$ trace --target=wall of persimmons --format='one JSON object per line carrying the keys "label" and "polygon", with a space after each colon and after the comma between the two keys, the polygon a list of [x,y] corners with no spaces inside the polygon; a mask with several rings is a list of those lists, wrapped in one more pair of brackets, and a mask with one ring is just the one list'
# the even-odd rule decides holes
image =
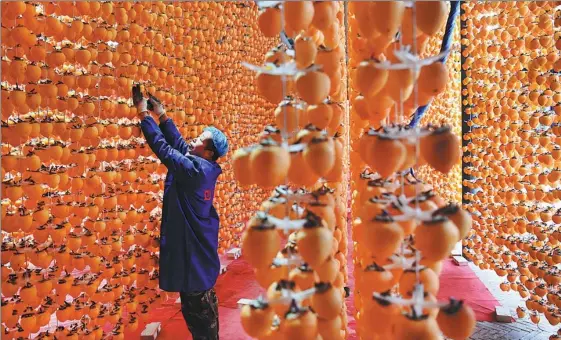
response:
{"label": "wall of persimmons", "polygon": [[526,302],[518,310],[519,317],[529,316],[535,324],[545,317],[550,324],[557,325],[561,317],[560,273],[561,251],[559,247],[561,214],[559,210],[561,143],[559,136],[559,119],[561,112],[560,52],[561,46],[561,14],[558,1],[538,2],[502,2],[464,3],[462,17],[464,25],[462,29],[464,84],[462,92],[469,129],[463,138],[469,142],[465,148],[465,206],[474,215],[474,230],[464,242],[466,255],[483,269],[489,269],[505,279],[500,289],[517,291]]}
{"label": "wall of persimmons", "polygon": [[[2,337],[27,338],[30,334],[48,330],[46,326],[56,318],[59,329],[49,328],[58,337],[99,339],[104,333],[118,340],[148,318],[148,310],[161,301],[158,286],[157,255],[161,198],[165,169],[153,156],[141,135],[135,109],[129,99],[132,83],[138,82],[163,101],[170,115],[187,138],[197,136],[206,125],[213,124],[227,133],[231,145],[239,146],[254,143],[262,125],[271,115],[272,106],[257,95],[254,86],[253,73],[240,65],[242,60],[260,64],[264,54],[277,40],[263,37],[256,25],[257,9],[253,3],[216,2],[164,2],[156,1],[130,2],[18,2],[2,2],[2,257]],[[220,163],[224,170],[216,189],[216,206],[221,218],[220,253],[239,244],[239,231],[265,193],[256,187],[241,189],[234,180],[229,156]],[[113,324],[112,334],[106,332],[108,324]]]}

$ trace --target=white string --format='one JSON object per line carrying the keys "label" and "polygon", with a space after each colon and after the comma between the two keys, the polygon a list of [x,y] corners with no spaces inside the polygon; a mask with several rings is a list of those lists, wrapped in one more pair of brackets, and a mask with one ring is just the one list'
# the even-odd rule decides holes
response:
{"label": "white string", "polygon": [[[417,40],[416,13],[416,0],[412,0],[412,25],[413,33],[412,37],[413,51],[418,54]],[[420,159],[420,145],[419,141],[421,132],[420,129],[419,124],[416,124],[414,128],[415,144],[415,164],[418,164]],[[416,261],[415,265],[416,284],[420,284],[420,251],[416,249],[415,254]],[[415,80],[413,91],[414,101],[413,106],[416,110],[418,106],[418,84]],[[416,77],[422,65],[415,64],[413,69],[415,77]],[[416,199],[415,202],[415,213],[420,212],[420,200]],[[415,184],[415,196],[419,196],[420,187]],[[431,58],[437,58],[431,61],[431,63],[439,59],[439,55]],[[425,217],[419,213],[420,216],[416,215],[415,218],[422,220],[420,217]],[[421,314],[416,308],[414,311],[419,315]],[[415,56],[409,60],[419,59]],[[407,58],[407,57],[404,53],[400,56]],[[400,58],[399,53],[397,58]],[[420,289],[422,290],[422,285]]]}

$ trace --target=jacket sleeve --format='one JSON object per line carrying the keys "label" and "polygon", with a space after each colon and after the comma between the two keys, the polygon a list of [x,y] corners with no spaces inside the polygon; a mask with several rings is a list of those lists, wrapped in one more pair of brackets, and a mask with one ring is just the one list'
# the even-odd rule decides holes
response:
{"label": "jacket sleeve", "polygon": [[152,117],[146,117],[141,122],[141,128],[148,144],[155,154],[168,169],[181,177],[194,177],[202,173],[202,171],[199,164],[193,161],[184,154],[173,148],[166,140],[164,135]]}
{"label": "jacket sleeve", "polygon": [[182,154],[186,154],[188,150],[188,146],[186,142],[178,130],[171,117],[164,122],[159,125],[160,129],[162,132],[166,140],[171,146]]}

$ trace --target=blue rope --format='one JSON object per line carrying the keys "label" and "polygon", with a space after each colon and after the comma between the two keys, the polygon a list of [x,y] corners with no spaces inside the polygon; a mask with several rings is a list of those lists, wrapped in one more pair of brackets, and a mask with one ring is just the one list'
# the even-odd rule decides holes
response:
{"label": "blue rope", "polygon": [[[458,16],[460,7],[460,1],[451,1],[451,6],[450,11],[445,28],[445,32],[444,34],[440,52],[447,52],[440,60],[441,62],[445,63],[449,55],[450,49],[452,42],[453,33],[455,26],[455,22]],[[429,104],[419,107],[414,114],[409,124],[409,127],[413,127],[417,125],[423,116],[430,105],[430,102]]]}

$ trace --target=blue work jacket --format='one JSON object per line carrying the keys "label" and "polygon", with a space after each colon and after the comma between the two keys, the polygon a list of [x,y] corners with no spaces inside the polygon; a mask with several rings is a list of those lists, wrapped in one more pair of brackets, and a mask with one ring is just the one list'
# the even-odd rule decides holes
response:
{"label": "blue work jacket", "polygon": [[141,127],[148,145],[168,170],[165,182],[163,201],[159,266],[159,287],[165,291],[190,293],[208,290],[215,285],[220,269],[220,263],[218,255],[218,240],[219,218],[213,204],[215,186],[218,176],[223,172],[218,164],[188,153],[188,145],[170,118],[158,126],[152,117],[142,119]]}

